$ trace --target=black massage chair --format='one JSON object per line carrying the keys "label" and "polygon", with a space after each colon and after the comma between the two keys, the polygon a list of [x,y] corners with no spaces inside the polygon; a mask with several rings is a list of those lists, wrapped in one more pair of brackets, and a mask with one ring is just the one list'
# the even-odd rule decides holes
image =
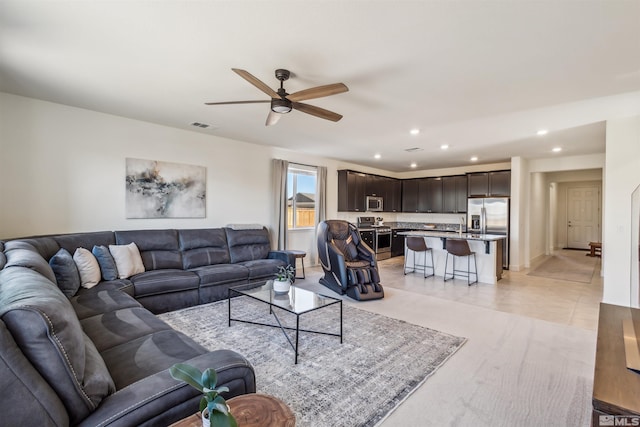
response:
{"label": "black massage chair", "polygon": [[360,300],[380,299],[384,297],[384,292],[380,280],[374,251],[365,243],[361,239],[360,234],[355,225],[343,220],[328,220],[320,223],[317,230],[317,237],[319,258],[325,274],[320,280],[321,284],[340,294],[346,294],[353,299]]}

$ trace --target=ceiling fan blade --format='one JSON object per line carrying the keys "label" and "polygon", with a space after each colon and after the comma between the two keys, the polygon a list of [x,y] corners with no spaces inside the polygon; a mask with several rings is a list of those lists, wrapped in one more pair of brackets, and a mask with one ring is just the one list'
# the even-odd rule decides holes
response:
{"label": "ceiling fan blade", "polygon": [[239,101],[219,102],[209,102],[204,104],[207,105],[218,105],[237,104],[241,104],[262,103],[269,103],[272,101],[268,100],[251,100],[249,101]]}
{"label": "ceiling fan blade", "polygon": [[292,102],[292,108],[305,113],[321,118],[335,122],[339,121],[343,116],[334,112],[315,106],[307,104],[295,102]]}
{"label": "ceiling fan blade", "polygon": [[266,120],[265,126],[271,126],[276,124],[279,120],[282,114],[274,112],[270,110],[268,116]]}
{"label": "ceiling fan blade", "polygon": [[286,98],[294,102],[324,97],[345,92],[349,90],[347,86],[342,83],[337,83],[311,88],[296,92],[292,94],[286,96]]}
{"label": "ceiling fan blade", "polygon": [[272,98],[280,98],[276,91],[272,89],[263,82],[245,70],[232,68],[232,72],[233,71],[240,76]]}

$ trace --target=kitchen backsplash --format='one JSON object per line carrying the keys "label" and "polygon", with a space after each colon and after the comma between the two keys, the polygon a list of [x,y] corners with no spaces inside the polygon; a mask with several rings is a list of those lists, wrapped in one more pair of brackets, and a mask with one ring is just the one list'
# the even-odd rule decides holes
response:
{"label": "kitchen backsplash", "polygon": [[[342,219],[357,224],[357,218],[361,216],[371,216],[375,218],[382,217],[385,225],[400,228],[419,228],[425,224],[433,224],[437,230],[455,230],[457,231],[462,218],[464,218],[464,223],[466,224],[466,214],[439,214],[417,213],[396,213],[374,212],[357,213],[353,212],[337,212],[337,219]],[[462,230],[467,230],[465,226]]]}

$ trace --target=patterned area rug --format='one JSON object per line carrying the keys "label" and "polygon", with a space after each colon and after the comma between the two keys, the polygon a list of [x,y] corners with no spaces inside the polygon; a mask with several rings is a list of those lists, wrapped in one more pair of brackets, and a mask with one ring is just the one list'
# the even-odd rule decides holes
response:
{"label": "patterned area rug", "polygon": [[[464,344],[465,339],[344,305],[344,343],[336,337],[301,332],[298,364],[294,365],[294,353],[280,329],[235,322],[229,328],[227,321],[228,309],[227,300],[214,303],[163,314],[158,317],[211,350],[222,348],[232,349],[247,357],[255,368],[258,392],[273,395],[286,402],[296,415],[296,427],[375,426],[406,398]],[[304,314],[300,319],[300,328],[339,333],[339,305]],[[239,297],[232,300],[232,317],[267,323],[275,323],[266,306],[246,297]],[[295,315],[280,311],[277,316],[285,325],[295,325]],[[294,332],[289,335],[294,340]]]}
{"label": "patterned area rug", "polygon": [[553,255],[528,274],[528,275],[560,280],[570,281],[584,283],[591,283],[597,262],[597,258],[585,257],[583,252],[577,252],[577,254],[568,255],[565,251]]}

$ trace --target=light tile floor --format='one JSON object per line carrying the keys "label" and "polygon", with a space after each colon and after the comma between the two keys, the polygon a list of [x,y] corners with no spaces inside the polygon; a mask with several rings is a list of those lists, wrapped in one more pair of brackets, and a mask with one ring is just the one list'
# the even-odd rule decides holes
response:
{"label": "light tile floor", "polygon": [[[382,427],[407,426],[589,426],[590,418],[598,307],[603,292],[599,261],[590,284],[571,282],[528,276],[528,271],[508,271],[497,285],[482,284],[467,286],[466,280],[444,281],[439,277],[423,279],[421,274],[402,274],[403,257],[380,261],[380,271],[385,290],[385,299],[358,303],[345,297],[345,303],[401,320],[468,338],[464,346],[417,389],[382,423]],[[307,280],[296,281],[296,285],[332,294],[328,289],[317,283],[322,274],[320,267],[307,268]],[[584,252],[572,252],[569,256],[584,256]]]}

